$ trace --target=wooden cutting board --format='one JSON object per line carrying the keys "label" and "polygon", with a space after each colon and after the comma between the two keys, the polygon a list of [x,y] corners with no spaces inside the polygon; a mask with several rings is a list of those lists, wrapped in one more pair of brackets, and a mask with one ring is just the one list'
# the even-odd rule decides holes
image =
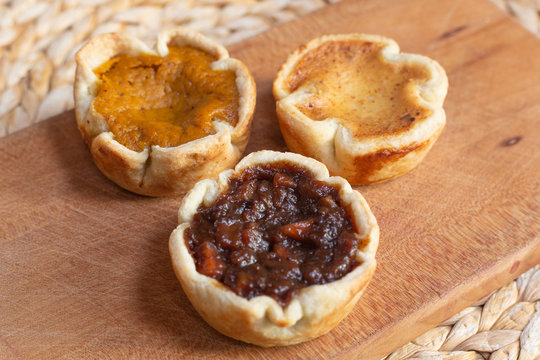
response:
{"label": "wooden cutting board", "polygon": [[305,358],[378,359],[502,285],[540,261],[540,44],[538,40],[487,1],[370,0],[342,2],[230,47],[231,53],[246,62],[255,76],[258,88],[258,100],[252,135],[247,152],[263,149],[286,150],[277,125],[271,91],[273,77],[288,53],[311,38],[327,33],[361,32],[382,34],[396,39],[404,51],[425,54],[439,61],[448,72],[450,88],[445,107],[448,121],[446,129],[423,163],[416,170],[391,182],[359,188],[369,202],[382,228],[376,275],[353,312],[332,333],[307,343],[288,347],[264,349],[232,340],[211,329],[191,307],[172,271],[167,248],[168,236],[175,226],[179,198],[153,199],[130,194],[108,181],[93,164],[77,130],[72,111],[0,140],[0,359],[53,358],[240,358]]}

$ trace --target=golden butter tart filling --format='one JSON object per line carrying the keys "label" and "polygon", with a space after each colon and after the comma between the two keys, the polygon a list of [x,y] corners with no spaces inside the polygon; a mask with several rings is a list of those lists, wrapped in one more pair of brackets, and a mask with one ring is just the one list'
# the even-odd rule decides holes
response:
{"label": "golden butter tart filling", "polygon": [[292,92],[303,87],[311,96],[296,106],[300,111],[313,120],[324,120],[328,118],[336,118],[353,132],[353,136],[373,136],[404,131],[410,127],[415,119],[424,119],[432,115],[429,109],[418,104],[417,96],[414,90],[420,80],[425,80],[428,76],[422,68],[408,65],[385,62],[379,52],[383,45],[370,42],[344,41],[327,43],[302,58],[287,79],[287,85]]}
{"label": "golden butter tart filling", "polygon": [[213,121],[217,120],[229,122],[234,127],[238,120],[239,93],[236,84],[236,72],[229,70],[213,70],[210,65],[215,59],[210,55],[200,50],[188,47],[176,46],[169,48],[169,54],[164,57],[148,54],[144,54],[136,56],[120,55],[106,62],[94,70],[100,81],[98,92],[93,102],[94,109],[105,118],[116,140],[131,150],[140,151],[149,146],[174,147],[215,133]]}

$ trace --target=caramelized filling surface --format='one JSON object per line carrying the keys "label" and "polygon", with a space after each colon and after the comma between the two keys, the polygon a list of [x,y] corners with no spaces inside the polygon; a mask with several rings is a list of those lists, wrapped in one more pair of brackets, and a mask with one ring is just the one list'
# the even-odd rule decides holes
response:
{"label": "caramelized filling surface", "polygon": [[230,179],[230,189],[218,197],[214,204],[208,207],[201,206],[194,217],[191,226],[185,231],[185,241],[195,261],[198,272],[218,280],[238,294],[249,299],[259,295],[268,295],[285,307],[297,291],[309,285],[328,283],[340,279],[357,266],[356,253],[359,243],[349,212],[340,203],[337,189],[313,178],[311,172],[289,164],[274,164],[247,168],[238,178]]}
{"label": "caramelized filling surface", "polygon": [[382,47],[376,43],[357,41],[336,41],[326,43],[305,55],[296,65],[286,81],[291,92],[301,88],[312,94],[307,100],[297,105],[300,111],[313,120],[324,120],[328,118],[337,118],[341,123],[352,131],[355,136],[362,137],[374,136],[391,133],[397,133],[410,127],[415,120],[423,119],[431,116],[431,110],[419,104],[414,89],[418,82],[425,80],[427,76],[422,69],[409,64],[403,65],[385,62],[379,52]]}
{"label": "caramelized filling surface", "polygon": [[211,69],[210,65],[215,59],[210,55],[197,49],[186,47],[169,47],[169,56],[163,57],[147,54],[136,56],[120,55],[104,63],[94,71],[100,80],[98,93],[93,103],[96,111],[104,117],[117,141],[134,151],[140,151],[149,146],[173,147],[215,133],[212,121],[217,120],[225,121],[234,126],[238,120],[238,112],[239,96],[236,84],[236,76],[234,71],[220,71]]}

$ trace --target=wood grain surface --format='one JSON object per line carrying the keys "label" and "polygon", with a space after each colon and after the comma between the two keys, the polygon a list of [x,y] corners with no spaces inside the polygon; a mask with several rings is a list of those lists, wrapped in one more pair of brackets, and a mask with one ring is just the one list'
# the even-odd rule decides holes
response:
{"label": "wood grain surface", "polygon": [[128,193],[107,180],[94,166],[77,130],[71,111],[0,140],[0,359],[61,358],[180,358],[249,359],[301,358],[378,359],[540,262],[540,143],[540,42],[487,1],[370,0],[344,1],[231,47],[231,53],[245,62],[253,72],[258,86],[258,101],[251,140],[247,152],[263,149],[286,150],[277,125],[271,91],[272,79],[290,51],[313,37],[327,33],[361,32],[382,34],[394,38],[405,52],[422,53],[439,61],[447,71],[450,87],[446,105],[448,124],[440,138],[419,168],[391,182],[359,188],[369,202],[379,222],[381,234],[376,275],[351,315],[329,334],[310,342],[290,347],[263,349],[232,340],[211,329],[192,308],[174,276],[167,249],[168,236],[175,226],[179,198],[147,198]]}

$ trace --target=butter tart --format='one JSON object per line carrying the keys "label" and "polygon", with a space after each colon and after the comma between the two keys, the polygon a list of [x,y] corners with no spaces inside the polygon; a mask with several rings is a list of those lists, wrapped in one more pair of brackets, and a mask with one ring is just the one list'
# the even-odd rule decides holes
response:
{"label": "butter tart", "polygon": [[408,172],[420,163],[441,133],[445,124],[445,113],[442,106],[447,92],[448,82],[444,69],[435,61],[420,55],[401,53],[396,42],[383,36],[360,34],[325,35],[310,41],[290,55],[277,75],[273,85],[273,91],[281,131],[289,150],[315,158],[326,164],[332,174],[344,177],[352,184],[369,184],[393,178]]}
{"label": "butter tart", "polygon": [[184,198],[179,209],[179,225],[170,235],[169,248],[175,273],[192,305],[209,324],[222,333],[233,338],[265,347],[294,344],[312,339],[328,332],[351,311],[373,275],[376,265],[375,255],[379,238],[379,229],[375,218],[361,194],[353,189],[347,181],[340,177],[330,177],[327,169],[322,163],[298,154],[269,151],[260,151],[249,155],[238,163],[234,169],[224,171],[214,180],[208,179],[198,182]]}
{"label": "butter tart", "polygon": [[76,121],[83,138],[88,146],[94,162],[104,175],[123,188],[142,195],[160,196],[184,193],[200,179],[214,176],[224,169],[231,168],[238,162],[248,141],[256,94],[254,81],[246,66],[238,60],[230,58],[224,47],[194,31],[183,28],[175,28],[160,32],[154,49],[137,39],[121,34],[104,34],[89,41],[76,55],[77,64],[74,91]]}

